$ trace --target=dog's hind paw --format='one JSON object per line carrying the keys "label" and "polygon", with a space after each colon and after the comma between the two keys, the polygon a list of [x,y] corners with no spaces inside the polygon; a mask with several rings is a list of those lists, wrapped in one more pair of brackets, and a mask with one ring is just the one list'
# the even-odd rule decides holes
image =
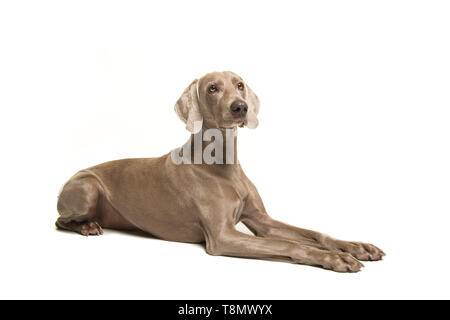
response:
{"label": "dog's hind paw", "polygon": [[99,235],[103,234],[103,231],[100,225],[96,222],[87,222],[83,224],[82,223],[80,233],[85,236],[94,235]]}

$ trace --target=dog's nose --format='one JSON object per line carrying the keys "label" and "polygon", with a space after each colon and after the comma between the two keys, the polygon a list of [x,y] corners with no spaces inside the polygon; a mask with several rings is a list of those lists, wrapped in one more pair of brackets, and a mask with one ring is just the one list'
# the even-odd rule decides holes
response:
{"label": "dog's nose", "polygon": [[230,108],[233,116],[245,116],[248,110],[248,108],[247,104],[243,101],[237,100],[232,103]]}

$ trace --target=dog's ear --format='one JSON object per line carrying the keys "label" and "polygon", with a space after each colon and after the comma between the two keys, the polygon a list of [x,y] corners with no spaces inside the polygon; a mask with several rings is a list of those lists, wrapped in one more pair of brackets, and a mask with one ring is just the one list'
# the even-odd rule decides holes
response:
{"label": "dog's ear", "polygon": [[247,92],[248,96],[247,101],[249,109],[248,108],[247,119],[247,127],[251,129],[253,129],[257,127],[259,123],[258,118],[257,120],[257,115],[259,112],[260,104],[259,100],[257,96],[251,89],[248,85],[247,88]]}
{"label": "dog's ear", "polygon": [[196,79],[185,89],[181,96],[178,100],[175,106],[175,110],[178,116],[186,125],[187,130],[194,134],[199,132],[202,128],[203,118],[200,112],[199,106],[198,85],[198,80]]}

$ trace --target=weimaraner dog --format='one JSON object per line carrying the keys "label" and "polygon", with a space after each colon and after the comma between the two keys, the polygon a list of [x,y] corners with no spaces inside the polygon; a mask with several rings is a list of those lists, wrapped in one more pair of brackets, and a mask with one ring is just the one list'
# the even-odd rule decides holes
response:
{"label": "weimaraner dog", "polygon": [[[300,228],[272,219],[267,213],[256,188],[243,172],[236,155],[236,136],[237,126],[255,128],[258,124],[259,100],[242,78],[231,72],[214,72],[192,82],[175,104],[176,113],[186,124],[186,128],[192,133],[184,148],[157,158],[126,159],[108,162],[79,171],[65,184],[59,196],[57,208],[60,215],[56,222],[58,228],[77,232],[85,236],[103,234],[102,228],[125,230],[141,230],[163,240],[193,243],[204,243],[209,254],[283,261],[318,266],[340,272],[358,272],[363,266],[358,260],[380,260],[385,255],[383,251],[371,244],[338,240],[321,233]],[[222,149],[216,149],[214,153],[232,153],[231,161],[209,163],[193,161],[198,153],[192,146],[196,137],[204,137],[210,128],[224,134]],[[255,235],[250,235],[237,231],[234,227],[241,220]],[[203,138],[198,145],[201,153],[208,148],[208,144]],[[184,163],[177,163],[173,154],[186,157]]]}

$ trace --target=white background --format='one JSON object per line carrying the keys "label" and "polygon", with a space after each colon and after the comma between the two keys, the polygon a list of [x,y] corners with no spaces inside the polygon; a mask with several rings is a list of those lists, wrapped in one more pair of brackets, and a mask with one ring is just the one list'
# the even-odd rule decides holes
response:
{"label": "white background", "polygon": [[[245,298],[249,299],[354,298],[449,298],[449,286],[450,140],[450,4],[444,1],[166,1],[162,2],[110,1],[2,1],[0,5],[0,71],[1,143],[0,298]],[[312,267],[268,261],[208,256],[201,245],[174,243],[107,230],[102,237],[87,237],[55,230],[57,194],[65,181],[79,169],[117,158],[159,156],[182,144],[189,137],[172,108],[185,87],[194,79],[213,71],[231,70],[241,75],[261,99],[260,126],[255,130],[239,129],[239,158],[246,173],[257,187],[272,217],[348,240],[372,242],[388,253],[383,262],[371,262],[358,274],[340,274]]]}

